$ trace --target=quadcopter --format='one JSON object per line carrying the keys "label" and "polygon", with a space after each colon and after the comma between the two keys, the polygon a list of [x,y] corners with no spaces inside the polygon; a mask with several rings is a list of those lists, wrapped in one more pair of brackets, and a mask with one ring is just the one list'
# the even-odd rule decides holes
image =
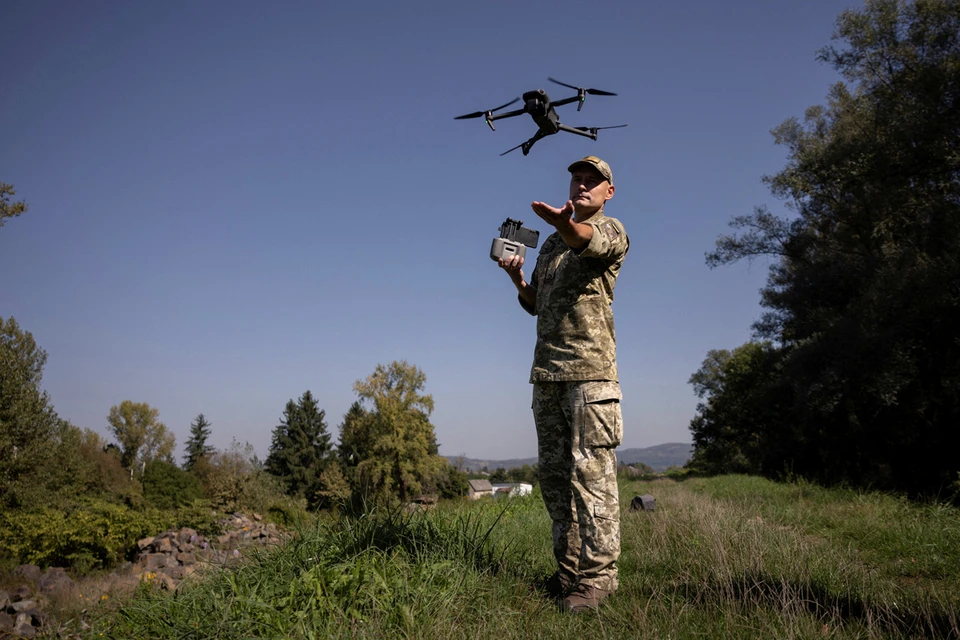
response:
{"label": "quadcopter", "polygon": [[627,124],[604,127],[571,127],[560,123],[555,107],[578,102],[577,112],[581,110],[587,95],[614,96],[618,94],[596,89],[585,89],[564,83],[552,78],[547,78],[552,82],[577,91],[577,95],[552,102],[543,89],[532,90],[523,94],[524,108],[495,115],[495,113],[519,101],[519,97],[505,104],[490,110],[476,112],[456,117],[455,119],[467,119],[483,117],[491,130],[495,130],[493,122],[499,119],[517,116],[526,113],[531,116],[539,128],[531,138],[501,154],[502,156],[519,148],[525,157],[536,142],[545,137],[564,131],[597,140],[599,130],[626,127]]}

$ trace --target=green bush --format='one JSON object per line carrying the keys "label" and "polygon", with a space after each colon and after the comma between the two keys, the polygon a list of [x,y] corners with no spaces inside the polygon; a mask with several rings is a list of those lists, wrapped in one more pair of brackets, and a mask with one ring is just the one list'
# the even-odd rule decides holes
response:
{"label": "green bush", "polygon": [[441,498],[448,499],[456,499],[467,495],[469,491],[468,477],[466,473],[447,463],[437,482],[437,490]]}
{"label": "green bush", "polygon": [[34,511],[9,511],[0,513],[0,555],[19,563],[66,567],[82,574],[95,569],[106,569],[132,557],[136,550],[136,540],[174,528],[188,526],[205,535],[218,533],[215,523],[216,514],[202,502],[177,510],[164,510],[150,509],[139,511],[120,505],[97,500],[62,510],[49,507]]}
{"label": "green bush", "polygon": [[47,508],[35,511],[0,512],[0,554],[15,558],[20,562],[48,566],[74,567],[78,569],[107,568],[127,558],[133,550],[138,539],[161,532],[176,525],[176,514],[171,511],[148,510],[134,511],[125,507],[100,501],[95,501],[67,510]]}
{"label": "green bush", "polygon": [[193,475],[180,469],[172,463],[159,460],[153,460],[146,465],[142,481],[144,497],[151,506],[160,509],[169,509],[187,505],[202,497],[203,490],[199,480]]}

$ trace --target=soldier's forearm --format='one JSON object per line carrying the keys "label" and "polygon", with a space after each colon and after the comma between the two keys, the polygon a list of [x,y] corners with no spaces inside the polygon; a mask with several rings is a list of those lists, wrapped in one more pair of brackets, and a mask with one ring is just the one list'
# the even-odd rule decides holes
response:
{"label": "soldier's forearm", "polygon": [[573,249],[578,250],[585,248],[593,237],[594,229],[592,225],[584,223],[580,223],[571,218],[555,227],[561,237],[567,245]]}
{"label": "soldier's forearm", "polygon": [[520,280],[522,281],[515,283],[520,297],[527,306],[531,308],[535,308],[536,296],[536,289],[524,280]]}

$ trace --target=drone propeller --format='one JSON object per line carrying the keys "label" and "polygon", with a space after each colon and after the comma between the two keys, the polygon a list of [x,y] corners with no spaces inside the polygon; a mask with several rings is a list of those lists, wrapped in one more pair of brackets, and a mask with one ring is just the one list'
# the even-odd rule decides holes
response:
{"label": "drone propeller", "polygon": [[495,130],[492,121],[492,117],[493,113],[513,104],[521,99],[518,97],[513,100],[505,104],[490,110],[484,111],[480,111],[456,117],[453,119],[468,119],[481,117],[485,117],[485,121],[492,130]]}
{"label": "drone propeller", "polygon": [[606,96],[616,96],[616,93],[591,88],[589,89],[578,87],[561,82],[553,78],[547,77],[550,81],[560,85],[574,90],[578,92],[579,101],[577,110],[580,111],[584,103],[586,94]]}

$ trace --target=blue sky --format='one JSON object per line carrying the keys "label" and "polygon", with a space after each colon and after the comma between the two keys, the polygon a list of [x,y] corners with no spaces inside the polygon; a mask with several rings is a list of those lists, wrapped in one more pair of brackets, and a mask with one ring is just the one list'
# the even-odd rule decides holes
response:
{"label": "blue sky", "polygon": [[[8,2],[2,9],[4,36],[0,41],[0,181],[13,184],[31,210],[0,228],[0,316],[15,318],[49,354],[43,382],[60,416],[105,435],[108,409],[126,399],[150,403],[178,439],[178,456],[192,419],[202,411],[212,423],[213,446],[249,441],[263,457],[286,402],[309,389],[317,397],[333,436],[355,396],[351,386],[380,364],[402,359],[423,369],[436,404],[432,417],[443,454],[503,459],[536,455],[529,376],[536,322],[520,309],[510,280],[488,257],[491,241],[505,217],[519,218],[546,237],[550,229],[528,208],[531,200],[564,203],[570,161],[595,153],[611,163],[618,189],[606,212],[622,220],[632,240],[614,300],[625,424],[624,448],[687,441],[697,399],[687,381],[710,349],[736,347],[749,339],[768,265],[759,262],[709,270],[703,260],[731,219],[763,204],[784,211],[760,180],[785,166],[785,150],[775,146],[768,130],[824,100],[836,72],[816,60],[816,50],[830,42],[836,15],[856,2],[830,1],[558,2]],[[562,133],[539,142],[528,156],[498,154],[532,136],[536,126],[528,117],[500,120],[492,133],[481,120],[455,121],[454,116],[497,106],[531,89],[544,88],[554,100],[571,95],[546,77],[619,93],[560,108],[561,122],[573,126],[630,125],[589,139]]]}

